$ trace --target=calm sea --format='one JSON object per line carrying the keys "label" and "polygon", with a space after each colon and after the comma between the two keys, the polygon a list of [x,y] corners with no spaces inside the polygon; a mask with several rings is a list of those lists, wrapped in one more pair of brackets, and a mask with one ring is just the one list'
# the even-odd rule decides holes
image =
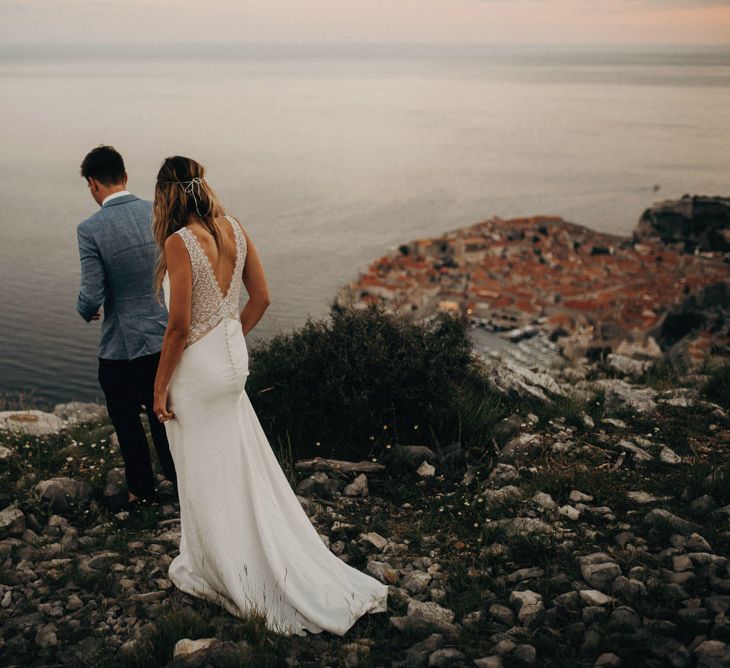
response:
{"label": "calm sea", "polygon": [[87,325],[75,314],[79,267],[74,227],[97,209],[77,171],[85,152],[99,143],[111,143],[124,153],[133,193],[150,199],[158,164],[168,155],[185,153],[201,161],[228,210],[242,219],[262,258],[271,289],[272,305],[250,337],[251,343],[325,315],[336,289],[391,246],[499,215],[555,214],[603,231],[630,233],[643,209],[657,200],[689,193],[730,194],[730,49],[689,47],[663,48],[595,47],[238,45],[234,46],[143,48],[138,46],[52,47],[0,47],[0,393],[30,392],[35,402],[101,398],[95,375],[99,323]]}

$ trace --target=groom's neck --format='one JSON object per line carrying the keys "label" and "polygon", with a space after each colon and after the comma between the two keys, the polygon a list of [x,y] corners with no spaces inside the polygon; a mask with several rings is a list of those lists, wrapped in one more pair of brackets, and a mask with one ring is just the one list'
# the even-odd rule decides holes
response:
{"label": "groom's neck", "polygon": [[108,197],[108,196],[118,192],[124,191],[126,188],[126,184],[115,184],[108,187],[104,193],[104,197]]}
{"label": "groom's neck", "polygon": [[99,205],[99,206],[103,206],[103,202],[110,196],[116,193],[126,190],[126,183],[120,183],[118,184],[113,184],[109,186],[101,188],[99,190],[95,195],[95,199]]}

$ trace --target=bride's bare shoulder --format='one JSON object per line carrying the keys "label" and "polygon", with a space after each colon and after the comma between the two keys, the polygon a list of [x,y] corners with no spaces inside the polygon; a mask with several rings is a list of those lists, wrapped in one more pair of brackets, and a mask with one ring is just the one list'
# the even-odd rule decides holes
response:
{"label": "bride's bare shoulder", "polygon": [[180,234],[174,233],[169,235],[165,241],[164,248],[166,256],[170,254],[174,256],[180,255],[182,253],[187,253],[187,249],[184,240]]}
{"label": "bride's bare shoulder", "polygon": [[247,242],[251,242],[249,236],[245,228],[238,218],[232,215],[228,214],[224,217],[228,218],[236,223],[242,232]]}

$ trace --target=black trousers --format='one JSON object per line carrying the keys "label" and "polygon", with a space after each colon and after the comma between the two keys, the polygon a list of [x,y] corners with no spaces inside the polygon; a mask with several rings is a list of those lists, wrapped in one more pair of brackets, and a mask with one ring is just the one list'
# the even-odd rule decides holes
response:
{"label": "black trousers", "polygon": [[153,387],[160,356],[160,352],[130,360],[112,360],[99,358],[98,378],[106,399],[107,408],[118,437],[120,449],[124,463],[128,489],[135,495],[142,497],[151,495],[155,490],[155,481],[152,468],[149,446],[140,415],[143,410],[148,416],[152,439],[163,474],[177,488],[176,474],[164,426],[153,413]]}

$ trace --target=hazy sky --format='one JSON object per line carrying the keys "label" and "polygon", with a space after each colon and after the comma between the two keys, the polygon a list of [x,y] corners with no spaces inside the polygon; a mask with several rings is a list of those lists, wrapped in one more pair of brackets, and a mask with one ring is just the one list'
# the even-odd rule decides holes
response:
{"label": "hazy sky", "polygon": [[261,41],[311,41],[342,42],[353,41],[573,43],[687,44],[730,43],[730,0],[238,0],[0,0],[0,43],[162,42]]}

